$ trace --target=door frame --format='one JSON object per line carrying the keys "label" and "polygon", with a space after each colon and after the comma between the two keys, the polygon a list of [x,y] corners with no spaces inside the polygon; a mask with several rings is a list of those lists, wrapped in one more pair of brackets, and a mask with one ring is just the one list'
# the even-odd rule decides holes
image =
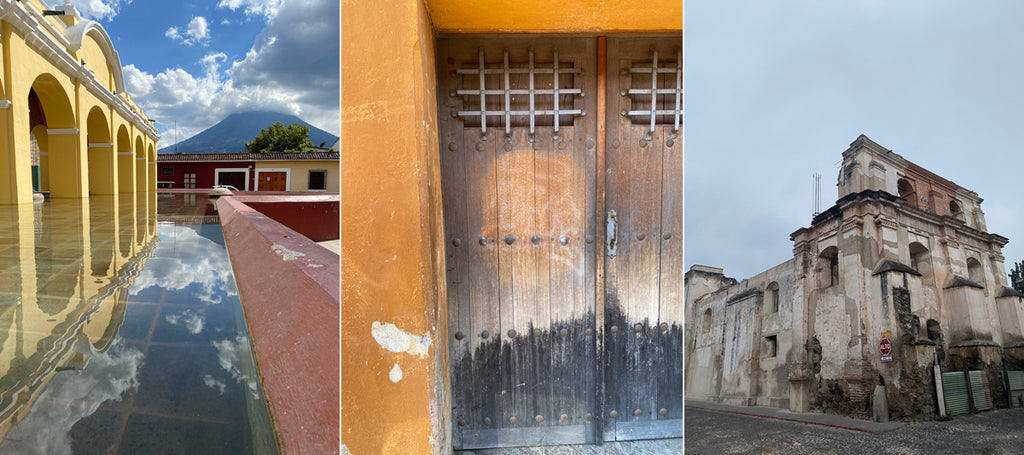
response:
{"label": "door frame", "polygon": [[256,186],[255,191],[260,191],[260,174],[266,172],[284,172],[286,177],[285,186],[284,191],[291,191],[290,187],[291,179],[291,168],[257,168],[255,171]]}
{"label": "door frame", "polygon": [[243,172],[245,175],[245,181],[243,191],[249,191],[249,186],[250,168],[215,168],[215,174],[214,185],[220,185],[220,173],[226,173]]}

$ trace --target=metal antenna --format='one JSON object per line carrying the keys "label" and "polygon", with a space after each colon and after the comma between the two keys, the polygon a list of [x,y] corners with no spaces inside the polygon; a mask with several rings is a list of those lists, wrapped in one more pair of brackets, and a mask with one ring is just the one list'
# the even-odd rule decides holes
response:
{"label": "metal antenna", "polygon": [[812,185],[813,203],[812,218],[820,214],[820,186],[821,174],[816,172],[812,175]]}

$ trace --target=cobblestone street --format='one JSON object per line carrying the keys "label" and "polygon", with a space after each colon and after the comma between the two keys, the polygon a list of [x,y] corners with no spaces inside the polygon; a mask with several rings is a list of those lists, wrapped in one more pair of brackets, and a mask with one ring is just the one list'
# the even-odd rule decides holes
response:
{"label": "cobblestone street", "polygon": [[921,454],[1018,454],[1024,452],[1024,409],[1008,409],[986,412],[971,416],[959,416],[950,421],[900,424],[881,424],[821,414],[801,414],[763,408],[728,407],[719,405],[688,404],[685,411],[685,446],[687,454],[896,454],[904,455]]}

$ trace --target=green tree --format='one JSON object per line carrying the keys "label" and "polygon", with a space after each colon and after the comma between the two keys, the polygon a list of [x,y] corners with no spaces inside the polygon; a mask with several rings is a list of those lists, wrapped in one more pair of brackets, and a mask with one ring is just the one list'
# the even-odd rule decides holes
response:
{"label": "green tree", "polygon": [[288,152],[296,152],[301,151],[306,147],[312,146],[309,136],[309,127],[296,124],[285,126],[280,122],[277,122],[264,129],[250,142],[246,144],[246,150],[251,153]]}
{"label": "green tree", "polygon": [[1024,293],[1024,261],[1016,262],[1008,275],[1010,279],[1011,285],[1014,289],[1020,292]]}

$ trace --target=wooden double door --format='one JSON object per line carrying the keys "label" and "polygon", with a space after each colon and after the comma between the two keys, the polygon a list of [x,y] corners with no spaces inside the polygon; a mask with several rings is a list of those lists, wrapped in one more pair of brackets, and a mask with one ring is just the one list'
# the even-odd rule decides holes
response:
{"label": "wooden double door", "polygon": [[439,38],[437,45],[438,99],[446,254],[453,443],[456,449],[583,443],[682,436],[682,397],[683,269],[682,264],[682,43],[679,35],[623,38],[586,37],[564,38],[520,36]]}

